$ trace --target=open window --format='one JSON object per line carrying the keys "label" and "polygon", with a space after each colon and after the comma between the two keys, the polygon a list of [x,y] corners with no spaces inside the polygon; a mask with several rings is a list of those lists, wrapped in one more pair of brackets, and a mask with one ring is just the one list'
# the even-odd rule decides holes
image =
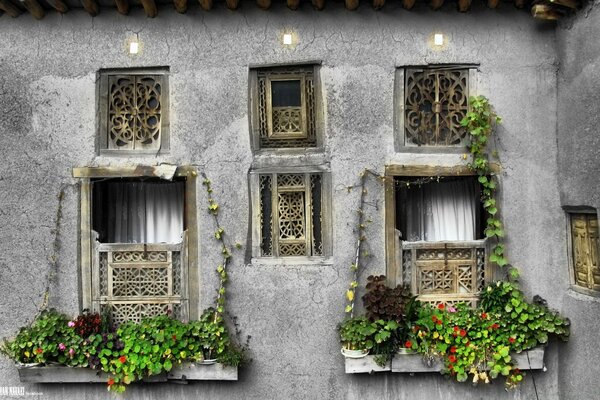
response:
{"label": "open window", "polygon": [[172,168],[170,176],[165,177],[160,167],[134,168],[117,168],[83,168],[74,170],[74,176],[82,178],[81,220],[82,307],[111,315],[112,322],[118,324],[128,320],[139,321],[145,317],[166,314],[182,319],[195,318],[197,293],[196,264],[197,251],[196,247],[195,176],[186,168]]}
{"label": "open window", "polygon": [[475,305],[478,294],[491,278],[487,260],[487,245],[483,231],[482,215],[484,211],[480,201],[480,186],[475,176],[447,175],[425,176],[411,175],[408,170],[406,175],[391,175],[388,184],[389,193],[387,197],[388,217],[393,217],[392,221],[387,221],[388,239],[388,275],[394,278],[396,282],[409,284],[413,292],[422,301],[433,303],[450,303],[465,302]]}

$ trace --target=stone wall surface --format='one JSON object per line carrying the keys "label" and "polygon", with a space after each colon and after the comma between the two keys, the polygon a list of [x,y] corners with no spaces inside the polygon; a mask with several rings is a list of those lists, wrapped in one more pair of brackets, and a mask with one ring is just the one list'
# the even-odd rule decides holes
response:
{"label": "stone wall surface", "polygon": [[[485,387],[455,384],[435,374],[384,374],[368,376],[345,375],[335,326],[343,317],[343,294],[350,279],[349,265],[353,261],[358,193],[345,188],[358,182],[358,173],[366,167],[383,174],[385,164],[457,165],[464,163],[459,154],[419,154],[394,151],[394,77],[397,66],[448,63],[478,64],[477,91],[487,96],[503,119],[496,142],[504,168],[500,177],[502,211],[506,226],[509,256],[522,270],[527,295],[542,294],[552,307],[571,311],[574,299],[564,297],[568,286],[565,221],[557,177],[561,177],[561,198],[573,183],[564,177],[563,153],[573,151],[562,139],[557,159],[557,100],[564,107],[575,107],[574,99],[557,96],[557,59],[555,29],[507,6],[494,11],[476,5],[470,13],[460,14],[449,8],[433,14],[425,5],[410,13],[394,5],[376,13],[366,6],[348,13],[339,3],[320,13],[306,5],[294,13],[279,3],[266,13],[253,6],[232,12],[219,5],[209,13],[190,8],[187,14],[161,12],[156,19],[147,19],[140,9],[133,9],[127,18],[105,10],[95,18],[77,10],[36,21],[25,15],[17,19],[0,17],[0,294],[0,337],[12,335],[35,315],[54,256],[60,269],[51,286],[51,305],[74,316],[78,311],[78,232],[79,188],[70,171],[74,167],[169,163],[196,165],[211,178],[225,230],[248,250],[250,211],[247,174],[253,160],[248,124],[248,67],[252,65],[320,60],[325,121],[323,158],[330,162],[332,179],[333,256],[328,262],[275,265],[251,259],[247,250],[235,254],[230,270],[229,303],[231,313],[237,316],[243,336],[250,335],[252,363],[240,372],[239,382],[133,385],[124,396],[138,399],[431,399],[464,398],[559,399],[558,346],[552,346],[545,357],[549,372],[529,373],[520,389],[506,394],[501,382]],[[96,78],[99,68],[170,66],[171,123],[171,153],[147,157],[98,157],[96,149]],[[206,196],[201,186],[198,191],[201,309],[211,305],[218,282],[213,271],[219,260],[211,217],[205,212]],[[370,182],[368,245],[373,256],[361,276],[362,284],[370,273],[385,274],[383,187]],[[105,385],[27,385],[27,391],[43,393],[42,399],[106,399]],[[16,369],[10,361],[0,358],[0,386],[20,386]],[[594,29],[592,18],[599,19],[597,10],[562,34],[565,41],[576,40],[577,30]],[[559,131],[567,137],[589,131],[587,148],[597,143],[590,114],[587,122],[577,121],[578,130]],[[281,47],[277,39],[283,28],[294,28],[300,41],[294,49]],[[125,53],[125,40],[137,32],[144,50],[134,58]],[[443,51],[435,51],[426,43],[436,30],[445,33],[450,41]],[[561,75],[560,86],[577,93],[583,84],[578,75]],[[580,365],[588,340],[583,336],[570,344]],[[590,43],[590,53],[570,55],[574,64],[597,54]],[[597,159],[590,152],[586,162],[597,170]],[[574,325],[575,339],[589,327]],[[559,368],[580,371],[570,363]],[[572,387],[570,396],[583,389]],[[58,207],[63,215],[56,224]],[[592,79],[593,71],[583,70]]]}
{"label": "stone wall surface", "polygon": [[[592,38],[600,33],[600,2],[592,1],[576,16],[561,23],[557,30],[557,48],[560,59],[560,67],[558,77],[558,126],[557,130],[559,185],[561,207],[585,207],[595,209],[597,213],[600,208],[600,159],[598,155],[600,148],[600,115],[597,108],[600,103],[600,43]],[[560,350],[559,361],[562,366],[559,376],[560,396],[565,399],[597,398],[600,391],[600,382],[590,377],[589,366],[597,365],[600,361],[600,351],[597,345],[597,336],[591,328],[597,325],[597,317],[600,313],[600,299],[570,290],[564,296],[562,312],[571,319],[573,333],[570,342]]]}

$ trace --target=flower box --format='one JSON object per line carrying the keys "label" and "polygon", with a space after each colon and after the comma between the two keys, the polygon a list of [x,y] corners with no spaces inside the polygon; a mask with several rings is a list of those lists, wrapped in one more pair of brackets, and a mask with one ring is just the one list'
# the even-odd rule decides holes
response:
{"label": "flower box", "polygon": [[[108,379],[108,375],[100,371],[93,370],[88,368],[77,368],[60,365],[47,365],[43,366],[17,366],[21,382],[36,383],[106,383]],[[229,380],[233,381],[238,379],[238,371],[237,367],[226,366],[217,363],[208,365],[197,363],[185,363],[173,368],[170,372],[148,377],[143,380],[143,382],[165,382],[169,380]]]}
{"label": "flower box", "polygon": [[[369,356],[359,359],[345,359],[345,371],[347,374],[358,373],[364,373],[383,372],[388,371],[400,373],[437,372],[441,371],[443,367],[443,363],[438,358],[434,358],[430,367],[425,363],[421,354],[397,354],[385,367],[381,367],[374,362],[375,356]],[[544,366],[544,354],[545,348],[541,346],[519,353],[513,353],[512,356],[515,363],[516,367],[522,370],[531,370],[542,369]]]}

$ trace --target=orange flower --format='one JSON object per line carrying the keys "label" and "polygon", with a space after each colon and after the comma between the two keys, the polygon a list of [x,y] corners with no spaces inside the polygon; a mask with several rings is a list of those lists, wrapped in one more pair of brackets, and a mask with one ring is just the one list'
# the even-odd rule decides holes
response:
{"label": "orange flower", "polygon": [[443,310],[444,310],[445,306],[445,304],[443,303],[441,303],[438,305],[438,309]]}
{"label": "orange flower", "polygon": [[119,359],[120,363],[124,364],[127,360],[126,356],[120,356]]}
{"label": "orange flower", "polygon": [[405,348],[411,348],[412,346],[412,342],[409,340],[407,340],[404,345]]}
{"label": "orange flower", "polygon": [[43,353],[43,349],[41,348],[37,348],[36,351],[37,354],[39,354]]}
{"label": "orange flower", "polygon": [[487,315],[484,311],[481,315],[482,320],[483,319],[487,319]]}
{"label": "orange flower", "polygon": [[457,359],[456,360],[456,356],[452,355],[451,354],[448,358],[448,359],[451,363],[455,363]]}
{"label": "orange flower", "polygon": [[514,343],[515,343],[516,339],[513,337],[509,337],[509,339],[508,339],[511,344]]}
{"label": "orange flower", "polygon": [[108,386],[112,386],[115,382],[113,378],[109,378],[107,382]]}
{"label": "orange flower", "polygon": [[452,353],[456,353],[457,349],[456,350],[456,346],[452,346],[450,349],[451,354]]}
{"label": "orange flower", "polygon": [[467,330],[461,329],[459,333],[461,337],[462,335],[462,337],[466,336],[467,332],[465,331]]}

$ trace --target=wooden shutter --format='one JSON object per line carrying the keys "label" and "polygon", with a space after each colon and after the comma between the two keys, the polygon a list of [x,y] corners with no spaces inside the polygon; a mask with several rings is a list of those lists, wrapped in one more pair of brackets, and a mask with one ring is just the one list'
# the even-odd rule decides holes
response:
{"label": "wooden shutter", "polygon": [[573,247],[573,259],[575,278],[576,285],[600,291],[600,270],[598,260],[599,234],[597,214],[571,214],[571,224]]}

